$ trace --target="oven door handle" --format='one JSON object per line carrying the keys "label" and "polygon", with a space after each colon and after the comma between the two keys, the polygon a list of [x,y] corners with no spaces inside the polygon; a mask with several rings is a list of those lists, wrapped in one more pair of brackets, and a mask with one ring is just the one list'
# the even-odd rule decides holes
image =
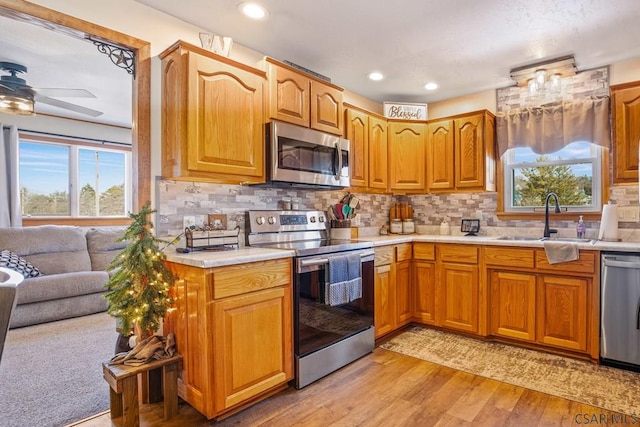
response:
{"label": "oven door handle", "polygon": [[[306,268],[326,265],[330,262],[328,258],[312,258],[308,259],[300,259],[298,262],[298,271]],[[373,261],[375,257],[374,252],[366,252],[361,254],[361,262]]]}

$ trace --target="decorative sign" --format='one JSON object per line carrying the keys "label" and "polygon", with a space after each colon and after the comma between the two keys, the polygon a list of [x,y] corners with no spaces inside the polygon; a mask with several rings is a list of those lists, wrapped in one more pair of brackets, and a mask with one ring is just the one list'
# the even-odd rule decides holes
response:
{"label": "decorative sign", "polygon": [[427,104],[401,103],[384,102],[384,116],[387,118],[410,120],[420,120],[422,121],[427,120]]}

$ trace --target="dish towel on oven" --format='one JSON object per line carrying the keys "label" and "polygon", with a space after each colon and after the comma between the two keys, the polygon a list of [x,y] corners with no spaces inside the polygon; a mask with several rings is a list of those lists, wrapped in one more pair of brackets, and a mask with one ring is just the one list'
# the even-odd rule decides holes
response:
{"label": "dish towel on oven", "polygon": [[325,287],[325,304],[332,306],[345,304],[362,297],[362,281],[361,258],[359,254],[349,254],[328,257],[329,262],[328,267],[328,281]]}

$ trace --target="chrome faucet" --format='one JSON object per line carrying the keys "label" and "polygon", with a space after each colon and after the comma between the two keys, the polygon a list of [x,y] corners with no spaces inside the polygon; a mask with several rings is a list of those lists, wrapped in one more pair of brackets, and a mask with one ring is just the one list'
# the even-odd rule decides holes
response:
{"label": "chrome faucet", "polygon": [[543,238],[549,238],[551,233],[556,233],[559,231],[556,229],[549,229],[549,201],[552,196],[555,200],[555,213],[557,214],[561,213],[557,194],[552,192],[546,196],[545,207],[545,222],[544,233]]}

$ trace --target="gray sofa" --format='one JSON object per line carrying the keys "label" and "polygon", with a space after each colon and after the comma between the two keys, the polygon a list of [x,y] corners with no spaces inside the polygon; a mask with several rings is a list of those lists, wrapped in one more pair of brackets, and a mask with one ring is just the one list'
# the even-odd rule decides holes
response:
{"label": "gray sofa", "polygon": [[107,310],[107,301],[103,296],[105,290],[104,286],[109,277],[106,269],[110,262],[127,243],[115,241],[124,234],[124,228],[93,228],[85,231],[79,227],[67,226],[44,225],[42,226],[15,228],[0,228],[0,249],[12,251],[39,269],[42,275],[26,278],[18,288],[16,308],[11,318],[10,327],[14,328],[101,312]]}

